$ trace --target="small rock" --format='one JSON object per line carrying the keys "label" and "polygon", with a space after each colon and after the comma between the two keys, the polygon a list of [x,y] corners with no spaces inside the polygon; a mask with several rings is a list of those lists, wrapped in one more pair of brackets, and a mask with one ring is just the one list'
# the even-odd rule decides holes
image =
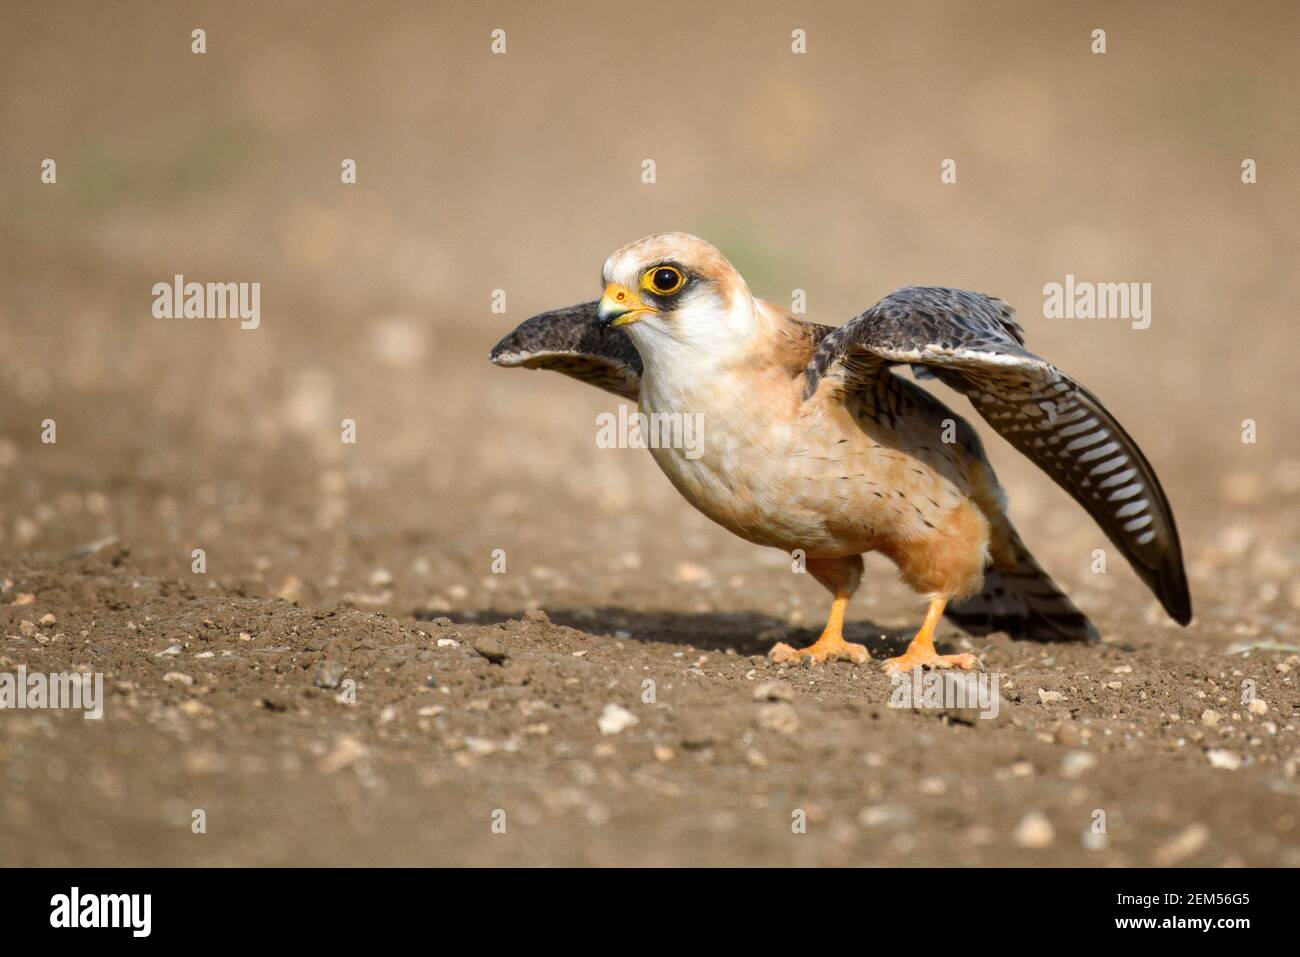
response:
{"label": "small rock", "polygon": [[312,670],[312,680],[314,685],[321,688],[335,689],[339,687],[345,674],[346,668],[341,662],[327,659],[315,663]]}
{"label": "small rock", "polygon": [[683,748],[690,750],[702,750],[708,748],[717,743],[718,738],[717,733],[713,725],[699,718],[689,718],[679,740]]}
{"label": "small rock", "polygon": [[55,624],[57,621],[56,616],[52,613],[47,613],[39,619],[39,624],[46,627]]}
{"label": "small rock", "polygon": [[1073,780],[1095,767],[1097,763],[1096,756],[1086,751],[1069,751],[1061,760],[1061,774],[1064,778]]}
{"label": "small rock", "polygon": [[666,763],[673,760],[675,756],[674,750],[670,747],[666,745],[656,745],[653,750],[654,756],[656,760],[662,763]]}
{"label": "small rock", "polygon": [[166,656],[176,656],[180,654],[182,650],[180,644],[173,644],[154,655],[154,657],[158,658]]}
{"label": "small rock", "polygon": [[685,561],[681,561],[676,567],[676,576],[679,581],[686,583],[698,583],[704,581],[708,576],[708,570],[697,564]]}
{"label": "small rock", "polygon": [[1208,828],[1203,824],[1195,823],[1169,841],[1157,848],[1153,853],[1154,864],[1161,867],[1170,867],[1195,854],[1207,844],[1210,834]]}
{"label": "small rock", "polygon": [[639,723],[637,716],[616,703],[608,703],[604,708],[598,722],[598,728],[603,735],[612,735],[617,734],[630,727]]}
{"label": "small rock", "polygon": [[1221,719],[1221,715],[1217,712],[1211,709],[1206,709],[1200,716],[1200,720],[1203,725],[1210,727],[1217,725]]}
{"label": "small rock", "polygon": [[318,767],[323,773],[334,773],[349,766],[367,755],[368,751],[365,745],[349,734],[340,739],[332,750],[320,760]]}
{"label": "small rock", "polygon": [[528,684],[531,679],[530,669],[521,664],[513,663],[502,667],[500,674],[501,680],[507,685],[519,687]]}
{"label": "small rock", "polygon": [[548,625],[552,624],[551,620],[545,610],[538,608],[533,609],[529,609],[524,612],[523,619],[525,623],[540,625]]}
{"label": "small rock", "polygon": [[912,812],[906,806],[885,804],[865,807],[859,814],[859,822],[865,827],[889,826],[902,828],[909,826],[913,818]]}
{"label": "small rock", "polygon": [[1251,713],[1258,716],[1265,715],[1268,711],[1268,706],[1265,700],[1261,698],[1256,698],[1247,706],[1247,710]]}
{"label": "small rock", "polygon": [[941,777],[928,777],[922,779],[918,784],[918,789],[921,794],[936,796],[944,794],[947,789],[946,783]]}
{"label": "small rock", "polygon": [[790,734],[796,731],[799,725],[798,716],[791,704],[783,702],[761,704],[758,710],[757,720],[760,727],[785,734]]}
{"label": "small rock", "polygon": [[36,628],[35,623],[29,620],[22,620],[19,624],[19,631],[22,636],[30,638],[35,634]]}
{"label": "small rock", "polygon": [[193,677],[187,674],[173,671],[174,672],[167,672],[163,677],[163,682],[172,682],[179,683],[188,687],[193,685]]}
{"label": "small rock", "polygon": [[437,647],[459,647],[460,643],[454,639],[446,637],[437,639]]}
{"label": "small rock", "polygon": [[1205,753],[1212,767],[1229,770],[1238,770],[1243,763],[1241,756],[1233,751],[1225,749],[1210,749]]}
{"label": "small rock", "polygon": [[392,584],[393,580],[393,576],[388,570],[381,568],[377,568],[370,574],[369,581],[371,587],[381,588]]}
{"label": "small rock", "polygon": [[1034,811],[1025,816],[1017,827],[1014,833],[1014,839],[1018,846],[1026,848],[1037,849],[1045,848],[1051,845],[1055,839],[1054,829],[1049,819],[1042,812]]}
{"label": "small rock", "polygon": [[497,640],[488,636],[482,636],[475,641],[473,647],[478,654],[493,664],[500,664],[510,655],[504,646]]}
{"label": "small rock", "polygon": [[772,701],[793,702],[795,694],[793,687],[787,682],[782,680],[773,680],[760,683],[753,691],[753,698],[757,701]]}
{"label": "small rock", "polygon": [[1049,691],[1040,688],[1037,692],[1040,703],[1045,704],[1050,704],[1059,703],[1063,698],[1062,692],[1056,691]]}

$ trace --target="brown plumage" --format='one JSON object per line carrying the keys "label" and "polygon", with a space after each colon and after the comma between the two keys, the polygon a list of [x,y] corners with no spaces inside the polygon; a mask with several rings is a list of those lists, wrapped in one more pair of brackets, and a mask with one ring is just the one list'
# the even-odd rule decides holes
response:
{"label": "brown plumage", "polygon": [[837,330],[804,322],[753,296],[742,278],[715,248],[684,233],[643,238],[613,254],[605,264],[603,300],[531,318],[492,350],[494,363],[556,369],[638,401],[642,413],[701,414],[705,441],[701,455],[678,448],[652,448],[654,459],[681,494],[707,517],[750,542],[806,554],[809,572],[836,596],[830,622],[817,644],[798,651],[782,645],[772,651],[777,659],[845,657],[865,661],[866,650],[841,638],[844,606],[861,579],[861,555],[874,550],[892,559],[906,584],[932,601],[925,623],[906,655],[886,663],[887,668],[972,666],[971,655],[939,656],[933,648],[933,627],[942,612],[976,634],[1001,629],[1028,638],[1096,638],[1095,629],[1032,558],[1007,517],[1004,495],[975,431],[934,396],[890,370],[897,364],[923,368],[965,394],[991,425],[1079,501],[1099,523],[1176,619],[1186,624],[1191,610],[1174,519],[1153,470],[1134,442],[1092,394],[1024,347],[1023,332],[1001,301],[959,290],[903,288]]}

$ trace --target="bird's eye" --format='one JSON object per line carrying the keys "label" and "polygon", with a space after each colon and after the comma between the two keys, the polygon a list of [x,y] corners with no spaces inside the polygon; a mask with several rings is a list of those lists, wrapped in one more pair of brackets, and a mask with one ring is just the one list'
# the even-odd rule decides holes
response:
{"label": "bird's eye", "polygon": [[675,267],[667,266],[659,266],[647,272],[643,280],[643,285],[650,291],[660,295],[670,295],[680,290],[685,283],[686,279],[682,272]]}

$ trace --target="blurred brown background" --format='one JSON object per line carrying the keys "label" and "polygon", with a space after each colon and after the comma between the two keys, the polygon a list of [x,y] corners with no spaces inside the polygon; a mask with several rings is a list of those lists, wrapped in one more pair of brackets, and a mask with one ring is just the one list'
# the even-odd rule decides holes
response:
{"label": "blurred brown background", "polygon": [[[1300,121],[1295,76],[1300,9],[1293,3],[897,3],[331,3],[7,3],[0,58],[0,558],[59,557],[83,544],[115,536],[145,573],[188,578],[191,547],[206,547],[212,586],[315,603],[344,599],[396,615],[585,606],[754,611],[805,624],[823,613],[820,591],[687,509],[642,452],[596,450],[594,414],[616,400],[564,378],[492,368],[487,349],[527,315],[598,296],[598,267],[612,248],[655,230],[693,231],[724,249],[758,295],[788,306],[793,288],[807,290],[809,319],[838,325],[901,284],[976,288],[1017,305],[1031,345],[1097,391],[1157,463],[1181,523],[1201,621],[1258,636],[1294,640],[1300,564],[1300,409],[1295,400]],[[1150,612],[1149,598],[1125,568],[1097,582],[1088,555],[1105,540],[1078,509],[1000,441],[990,444],[1027,540],[1108,631],[1122,599]],[[151,286],[179,272],[188,280],[262,282],[262,328],[242,332],[234,322],[153,319]],[[1152,283],[1152,327],[1136,332],[1124,320],[1044,320],[1042,287],[1070,273],[1082,280]],[[901,626],[916,617],[914,602],[881,563],[855,612]],[[682,588],[684,563],[709,568],[711,589]],[[511,575],[488,574],[491,549],[510,554]],[[342,418],[358,421],[358,445],[338,441]],[[40,444],[44,418],[57,420],[58,444]],[[957,185],[939,182],[943,159],[957,160]],[[344,158],[357,160],[357,185],[339,182]],[[1259,184],[1241,184],[1243,159],[1257,161]],[[490,313],[494,288],[508,293],[508,315]],[[44,158],[57,160],[57,185],[39,181]],[[807,30],[807,54],[790,52],[792,29]],[[507,30],[507,54],[489,52],[494,28]],[[1258,445],[1240,442],[1245,418],[1258,422]],[[190,53],[192,29],[206,30],[207,53]],[[1089,51],[1096,27],[1106,29],[1108,53]],[[644,158],[656,160],[657,183],[640,182]]]}

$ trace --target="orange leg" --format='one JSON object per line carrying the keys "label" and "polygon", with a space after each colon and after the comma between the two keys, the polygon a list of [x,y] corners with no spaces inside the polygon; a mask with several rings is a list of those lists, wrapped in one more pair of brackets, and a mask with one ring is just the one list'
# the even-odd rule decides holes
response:
{"label": "orange leg", "polygon": [[948,599],[940,597],[931,599],[924,622],[903,655],[885,661],[881,669],[887,673],[910,671],[918,667],[945,668],[956,667],[968,671],[976,665],[976,658],[973,654],[937,655],[934,642],[934,632],[943,614]]}
{"label": "orange leg", "polygon": [[848,593],[840,593],[835,597],[827,623],[822,633],[814,644],[802,649],[796,649],[784,642],[778,643],[769,651],[768,657],[777,662],[785,663],[798,661],[810,658],[820,663],[830,660],[847,660],[856,664],[869,660],[870,654],[863,645],[846,642],[843,636],[843,624],[849,597]]}

